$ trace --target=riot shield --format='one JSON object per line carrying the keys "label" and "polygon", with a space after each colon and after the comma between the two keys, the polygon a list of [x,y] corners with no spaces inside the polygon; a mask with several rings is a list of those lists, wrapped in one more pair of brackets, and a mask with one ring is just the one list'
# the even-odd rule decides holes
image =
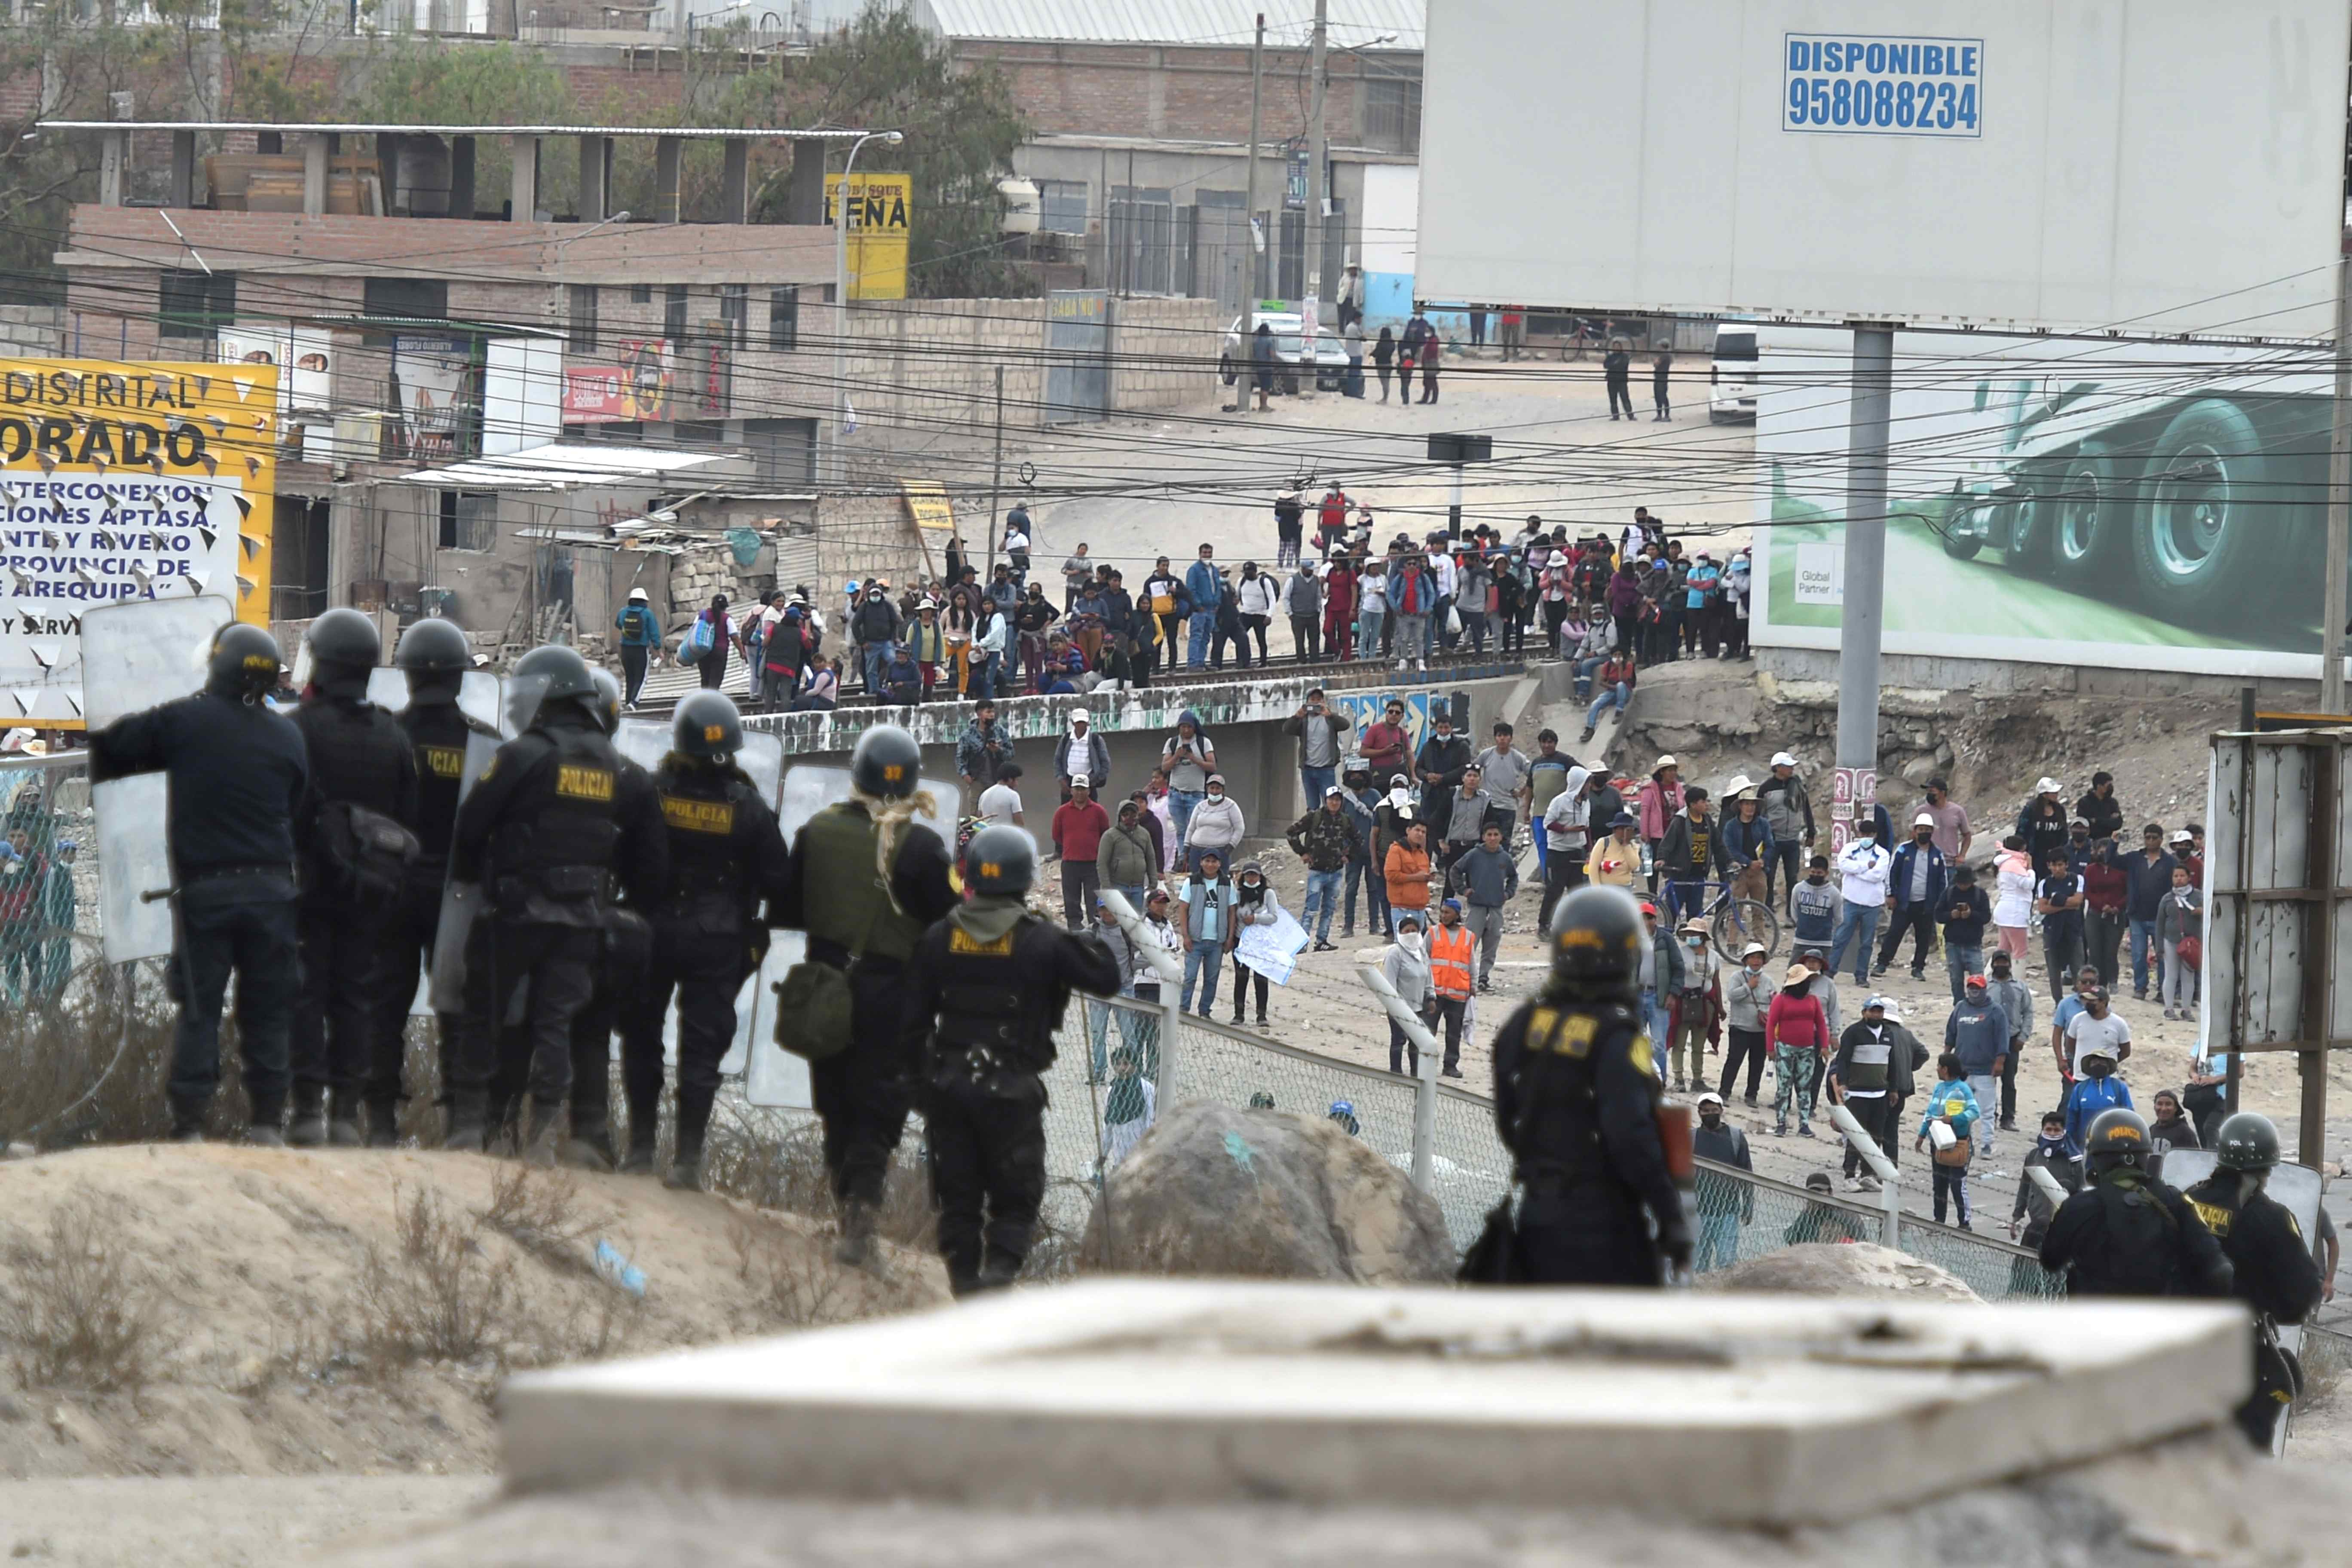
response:
{"label": "riot shield", "polygon": [[[782,741],[775,734],[747,732],[736,763],[751,780],[772,809],[779,808],[783,760]],[[671,747],[672,724],[665,720],[625,718],[615,735],[615,746],[625,757],[653,772]],[[744,1072],[751,1041],[755,1007],[762,975],[757,973],[747,979],[736,1003],[735,1036],[719,1070],[726,1076]],[[666,1012],[663,1035],[666,1062],[676,1067],[678,1011],[673,996]]]}
{"label": "riot shield", "polygon": [[367,700],[373,706],[395,717],[404,711],[409,703],[409,692],[405,672],[394,668],[381,667],[371,671],[366,692]]}
{"label": "riot shield", "polygon": [[[774,989],[789,969],[805,956],[805,937],[799,931],[777,931],[755,985],[745,1072],[745,1099],[751,1105],[774,1108],[812,1109],[808,1061],[776,1046],[773,1038],[776,1000]],[[791,844],[812,816],[825,805],[849,798],[852,776],[845,766],[800,764],[784,773],[778,816],[786,843]],[[933,796],[935,810],[917,818],[936,832],[952,855],[960,795],[954,781],[923,777],[917,787]]]}
{"label": "riot shield", "polygon": [[[225,597],[202,597],[128,601],[89,610],[79,619],[84,715],[90,731],[99,730],[125,716],[200,690],[211,639],[235,615]],[[167,838],[169,793],[166,774],[155,773],[112,780],[93,788],[103,952],[110,964],[171,954],[174,948],[174,923],[167,895],[174,887]]]}
{"label": "riot shield", "polygon": [[[543,678],[501,681],[482,672],[468,672],[461,688],[459,708],[471,720],[480,709],[495,710],[502,721],[499,737],[476,729],[468,740],[459,795],[460,805],[488,769],[503,740],[520,732],[505,731],[502,720],[517,711],[534,713],[547,684]],[[472,925],[487,903],[486,891],[478,885],[460,883],[452,879],[445,890],[430,975],[430,999],[432,1011],[455,1014],[464,1010],[465,950]],[[478,687],[475,676],[481,675],[496,690]],[[528,689],[519,696],[514,688]]]}

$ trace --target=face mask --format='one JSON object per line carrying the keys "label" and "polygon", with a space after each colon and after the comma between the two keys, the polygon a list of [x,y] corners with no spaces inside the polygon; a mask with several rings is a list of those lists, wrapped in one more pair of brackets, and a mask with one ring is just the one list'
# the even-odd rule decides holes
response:
{"label": "face mask", "polygon": [[1827,878],[1826,872],[1815,871],[1809,871],[1806,879],[1811,885],[1820,886],[1825,884]]}
{"label": "face mask", "polygon": [[1685,945],[1696,951],[1703,947],[1705,938],[1693,936],[1685,938]]}

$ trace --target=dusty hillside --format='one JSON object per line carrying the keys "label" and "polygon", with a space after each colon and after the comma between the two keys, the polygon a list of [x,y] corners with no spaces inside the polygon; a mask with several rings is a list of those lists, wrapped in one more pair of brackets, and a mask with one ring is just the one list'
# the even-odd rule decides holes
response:
{"label": "dusty hillside", "polygon": [[[0,1166],[0,1476],[478,1471],[494,1464],[492,1398],[510,1369],[698,1343],[929,1305],[946,1297],[935,1258],[900,1250],[882,1280],[834,1267],[829,1227],[709,1195],[669,1192],[649,1180],[536,1171],[478,1156],[412,1152],[270,1152],[231,1146],[131,1145],[82,1151]],[[598,1271],[600,1241],[642,1272],[641,1295]]]}

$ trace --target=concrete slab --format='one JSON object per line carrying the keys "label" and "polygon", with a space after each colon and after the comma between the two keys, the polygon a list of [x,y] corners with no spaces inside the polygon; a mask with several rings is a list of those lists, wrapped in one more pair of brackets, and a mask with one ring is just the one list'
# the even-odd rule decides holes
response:
{"label": "concrete slab", "polygon": [[937,1313],[710,1350],[514,1378],[500,1402],[505,1468],[520,1491],[673,1480],[741,1491],[841,1499],[1155,1506],[1242,1500],[1623,1508],[1753,1525],[1822,1522],[2105,1452],[2126,1409],[2137,1440],[2213,1426],[2242,1396],[2249,1361],[2243,1314],[2227,1306],[2163,1304],[1971,1307],[1593,1291],[1365,1290],[1309,1286],[1108,1280],[1013,1295]]}

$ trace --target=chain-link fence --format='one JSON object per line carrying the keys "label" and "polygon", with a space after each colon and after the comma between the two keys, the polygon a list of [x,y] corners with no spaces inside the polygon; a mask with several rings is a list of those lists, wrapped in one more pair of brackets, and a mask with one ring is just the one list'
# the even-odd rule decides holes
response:
{"label": "chain-link fence", "polygon": [[56,758],[13,756],[0,758],[0,996],[11,1009],[39,1007],[61,999],[83,970],[100,960],[97,852],[85,756],[78,752]]}

